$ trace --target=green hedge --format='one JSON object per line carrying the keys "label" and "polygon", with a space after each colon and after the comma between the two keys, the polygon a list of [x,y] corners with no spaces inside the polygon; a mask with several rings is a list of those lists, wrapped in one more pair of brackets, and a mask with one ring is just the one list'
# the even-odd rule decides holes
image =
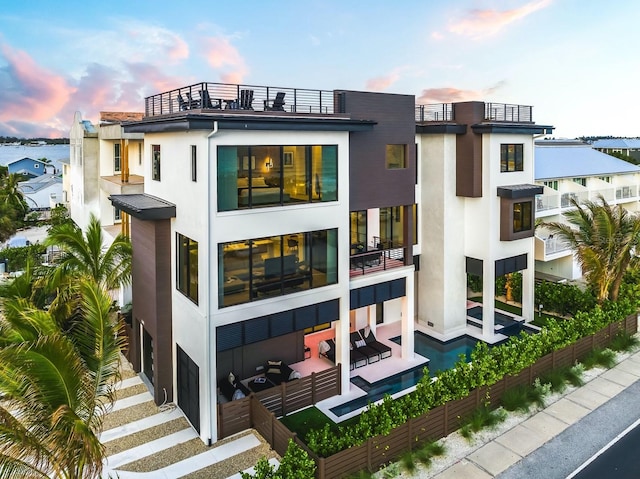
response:
{"label": "green hedge", "polygon": [[338,433],[332,432],[328,424],[322,429],[309,431],[305,439],[310,449],[321,456],[328,457],[342,450],[362,444],[370,437],[387,434],[411,418],[416,418],[445,403],[468,396],[471,391],[482,386],[490,386],[508,375],[515,375],[547,354],[571,344],[581,338],[594,334],[609,324],[623,319],[637,310],[637,303],[622,299],[615,303],[610,302],[586,312],[577,313],[572,321],[550,319],[547,326],[538,334],[511,337],[506,343],[490,348],[483,342],[478,343],[471,356],[473,366],[462,359],[457,362],[454,368],[441,373],[434,382],[426,372],[413,392],[393,400],[388,395],[379,405],[372,405],[360,415],[359,422],[347,427],[338,426]]}

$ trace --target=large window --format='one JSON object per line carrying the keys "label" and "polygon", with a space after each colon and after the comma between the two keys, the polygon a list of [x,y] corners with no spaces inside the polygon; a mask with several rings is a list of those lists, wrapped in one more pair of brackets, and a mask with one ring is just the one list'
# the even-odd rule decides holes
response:
{"label": "large window", "polygon": [[177,289],[198,305],[198,243],[191,239],[178,233],[177,236],[177,276],[176,281]]}
{"label": "large window", "polygon": [[523,144],[501,144],[501,172],[508,172],[523,171]]}
{"label": "large window", "polygon": [[337,283],[337,229],[332,229],[259,238],[220,244],[219,249],[219,307],[224,307],[292,293]]}
{"label": "large window", "polygon": [[513,232],[517,233],[531,230],[533,226],[532,217],[532,202],[530,201],[524,202],[514,203],[513,208]]}
{"label": "large window", "polygon": [[114,172],[116,173],[121,172],[121,144],[118,142],[114,144]]}
{"label": "large window", "polygon": [[400,144],[390,144],[386,146],[386,167],[389,169],[403,169],[407,167],[406,158],[406,152],[407,150],[406,145]]}
{"label": "large window", "polygon": [[355,254],[366,250],[367,244],[367,211],[354,211],[350,213],[350,234],[351,254]]}
{"label": "large window", "polygon": [[152,179],[156,181],[160,181],[161,177],[161,162],[160,145],[152,145]]}
{"label": "large window", "polygon": [[337,201],[337,146],[311,146],[218,146],[217,171],[218,199],[218,211],[228,211],[239,209],[278,206],[301,203]]}

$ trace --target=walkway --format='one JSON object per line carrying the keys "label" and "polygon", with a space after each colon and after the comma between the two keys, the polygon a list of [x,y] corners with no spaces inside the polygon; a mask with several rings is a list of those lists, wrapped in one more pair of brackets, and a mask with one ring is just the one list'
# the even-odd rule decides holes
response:
{"label": "walkway", "polygon": [[555,394],[544,409],[528,417],[511,413],[505,424],[496,431],[481,432],[471,445],[455,433],[445,439],[445,445],[451,446],[445,457],[435,460],[431,468],[407,477],[430,477],[438,479],[487,479],[495,477],[499,479],[539,478],[546,479],[565,478],[640,417],[640,352],[622,354],[623,360],[609,370],[598,369],[586,372],[588,381],[583,387],[569,389],[563,394]]}

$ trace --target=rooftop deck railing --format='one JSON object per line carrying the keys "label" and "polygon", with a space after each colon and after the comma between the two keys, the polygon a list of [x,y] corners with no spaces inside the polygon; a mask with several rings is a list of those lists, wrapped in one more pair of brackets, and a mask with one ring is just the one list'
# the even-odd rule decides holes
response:
{"label": "rooftop deck railing", "polygon": [[533,122],[532,115],[532,106],[510,104],[492,103],[485,103],[485,120],[501,122],[505,122],[526,123]]}
{"label": "rooftop deck railing", "polygon": [[443,104],[416,105],[415,110],[415,118],[416,122],[442,122],[453,121],[453,108],[451,103],[445,103]]}
{"label": "rooftop deck railing", "polygon": [[[145,117],[156,116],[181,112],[189,110],[222,111],[229,113],[241,111],[258,112],[313,114],[334,114],[334,99],[332,91],[236,84],[212,83],[204,82],[183,87],[151,96],[145,98]],[[275,101],[278,93],[284,94],[284,104],[280,105]]]}

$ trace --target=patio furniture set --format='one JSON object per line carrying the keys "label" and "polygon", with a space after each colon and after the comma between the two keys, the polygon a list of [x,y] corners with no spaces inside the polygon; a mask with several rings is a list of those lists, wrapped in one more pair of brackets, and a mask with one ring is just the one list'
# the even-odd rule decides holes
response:
{"label": "patio furniture set", "polygon": [[[387,345],[378,341],[369,327],[350,333],[350,370],[371,364],[392,356],[392,349]],[[335,340],[332,338],[320,342],[318,348],[320,356],[326,358],[335,363],[335,351],[336,349]]]}

